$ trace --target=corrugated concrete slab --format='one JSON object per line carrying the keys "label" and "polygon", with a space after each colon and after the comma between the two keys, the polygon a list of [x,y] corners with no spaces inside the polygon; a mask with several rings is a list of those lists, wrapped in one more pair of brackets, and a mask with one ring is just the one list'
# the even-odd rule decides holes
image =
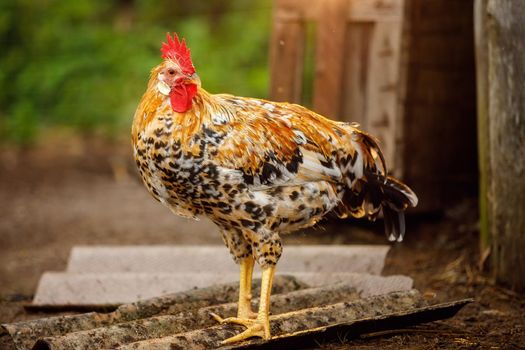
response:
{"label": "corrugated concrete slab", "polygon": [[[238,272],[238,266],[234,264],[227,248],[223,246],[196,246],[184,245],[182,246],[82,246],[73,248],[67,267],[67,272],[83,273],[102,272],[142,272],[161,273],[194,272],[199,273],[218,272],[223,273]],[[390,246],[352,245],[314,245],[310,246],[285,246],[278,267],[278,272],[296,272],[300,271],[325,273],[340,272],[352,272],[379,275],[383,268],[385,258]]]}
{"label": "corrugated concrete slab", "polygon": [[[102,313],[95,312],[31,320],[12,324],[1,324],[0,336],[10,348],[19,350],[114,349],[138,350],[165,349],[210,349],[223,348],[221,341],[240,332],[242,327],[228,324],[220,325],[210,316],[210,311],[226,317],[236,315],[237,284],[233,283],[177,293],[129,304],[122,305],[112,312]],[[415,290],[385,294],[363,298],[349,284],[341,283],[315,288],[307,288],[292,278],[277,277],[275,281],[276,294],[272,296],[272,315],[270,319],[273,338],[269,341],[255,339],[228,345],[228,350],[264,345],[268,348],[294,348],[294,341],[302,342],[301,337],[311,338],[317,335],[337,339],[342,334],[349,338],[365,333],[394,329],[451,317],[462,307],[473,300],[469,299],[433,305]]]}
{"label": "corrugated concrete slab", "polygon": [[[71,305],[90,305],[97,306],[122,304],[154,297],[165,294],[205,287],[211,285],[238,281],[239,276],[235,273],[135,273],[62,273],[48,272],[43,275],[39,283],[33,303],[34,306]],[[344,282],[352,287],[364,297],[385,294],[395,291],[406,291],[412,288],[413,282],[411,278],[404,276],[391,276],[385,277],[359,273],[321,273],[295,272],[290,274],[311,286],[323,286],[340,282]]]}

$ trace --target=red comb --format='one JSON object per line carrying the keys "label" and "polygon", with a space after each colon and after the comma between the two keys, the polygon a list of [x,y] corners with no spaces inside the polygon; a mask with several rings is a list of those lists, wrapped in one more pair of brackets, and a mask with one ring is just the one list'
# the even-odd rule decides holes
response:
{"label": "red comb", "polygon": [[183,72],[187,74],[191,74],[195,73],[195,69],[191,60],[190,51],[187,47],[184,39],[180,42],[178,36],[175,32],[173,38],[171,38],[170,33],[167,33],[167,43],[162,43],[161,51],[163,59],[171,59],[177,62],[181,68]]}

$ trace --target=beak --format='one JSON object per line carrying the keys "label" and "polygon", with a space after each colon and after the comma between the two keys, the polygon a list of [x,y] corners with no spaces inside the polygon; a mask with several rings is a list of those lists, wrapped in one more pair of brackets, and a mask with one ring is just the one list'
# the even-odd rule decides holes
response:
{"label": "beak", "polygon": [[193,73],[192,75],[188,77],[185,81],[185,84],[192,84],[196,85],[200,87],[201,86],[201,82],[200,77],[196,74],[198,73]]}

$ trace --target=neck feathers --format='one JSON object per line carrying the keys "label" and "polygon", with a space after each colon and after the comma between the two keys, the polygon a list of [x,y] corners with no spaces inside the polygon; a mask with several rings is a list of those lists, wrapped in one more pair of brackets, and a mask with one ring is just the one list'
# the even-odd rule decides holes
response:
{"label": "neck feathers", "polygon": [[158,91],[155,80],[151,80],[147,90],[143,96],[135,113],[132,131],[132,139],[135,143],[139,133],[147,129],[150,124],[155,122],[155,119],[160,117],[172,119],[174,127],[172,131],[172,137],[181,141],[181,144],[191,146],[191,138],[200,131],[203,125],[218,124],[224,124],[225,116],[231,115],[224,106],[225,105],[217,102],[215,97],[200,87],[198,89],[193,99],[192,107],[185,112],[180,113],[173,110],[171,105],[169,96],[165,96]]}

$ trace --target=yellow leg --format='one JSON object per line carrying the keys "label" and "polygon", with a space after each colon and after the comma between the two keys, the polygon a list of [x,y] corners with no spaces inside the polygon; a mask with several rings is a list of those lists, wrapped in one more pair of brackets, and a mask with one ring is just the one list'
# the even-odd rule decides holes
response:
{"label": "yellow leg", "polygon": [[273,279],[276,267],[272,266],[271,267],[265,268],[262,273],[261,292],[259,307],[256,319],[235,318],[219,319],[215,314],[215,318],[222,323],[233,323],[243,325],[248,328],[245,331],[233,337],[227,339],[223,341],[223,344],[231,343],[241,341],[253,337],[259,337],[267,340],[271,338],[269,323],[269,316],[270,298]]}
{"label": "yellow leg", "polygon": [[254,260],[252,256],[241,261],[240,268],[240,284],[239,293],[238,310],[237,317],[243,319],[251,319],[256,317],[256,314],[252,311],[251,306],[251,300],[252,296],[251,292],[252,286],[252,277],[254,265]]}
{"label": "yellow leg", "polygon": [[252,311],[251,306],[251,302],[252,294],[251,296],[253,270],[255,261],[252,256],[244,259],[240,263],[240,278],[239,293],[238,308],[237,317],[232,317],[224,319],[216,314],[211,312],[211,314],[218,322],[222,323],[229,322],[234,322],[231,320],[246,320],[255,319],[258,315]]}

